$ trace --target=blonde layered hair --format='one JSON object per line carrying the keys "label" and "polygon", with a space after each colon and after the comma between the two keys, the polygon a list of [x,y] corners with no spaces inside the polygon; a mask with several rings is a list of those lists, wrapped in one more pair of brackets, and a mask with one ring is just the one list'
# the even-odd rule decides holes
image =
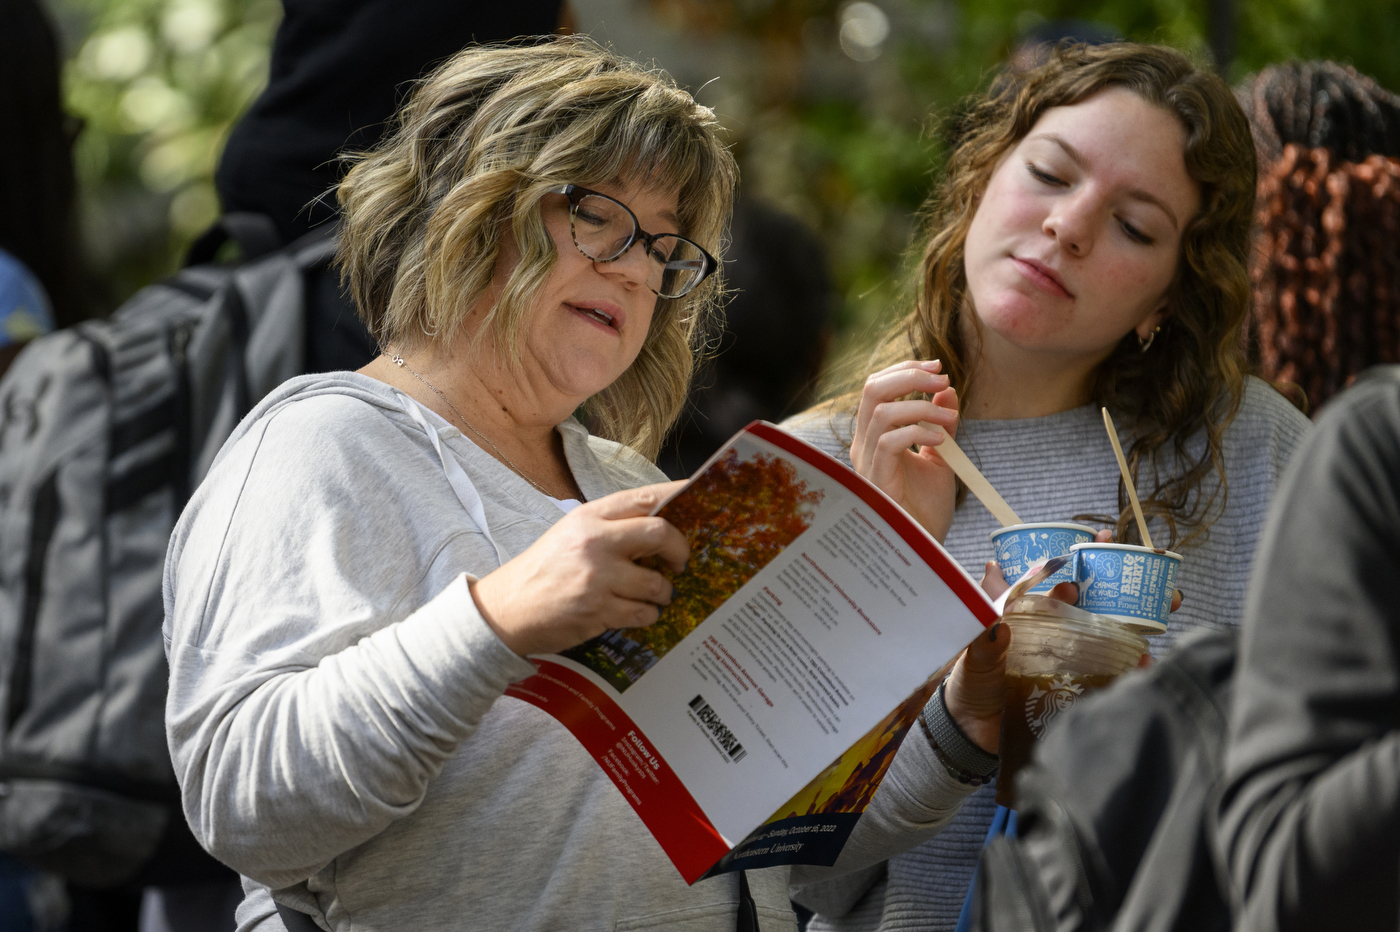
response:
{"label": "blonde layered hair", "polygon": [[[718,256],[738,175],[733,159],[717,137],[714,116],[663,73],[646,70],[582,37],[562,37],[539,45],[471,47],[453,57],[420,83],[397,118],[394,132],[375,150],[350,157],[354,165],[337,191],[343,217],[337,262],[359,312],[381,346],[406,351],[433,343],[447,348],[463,335],[465,318],[491,287],[504,231],[511,230],[521,259],[470,341],[490,336],[502,358],[517,364],[528,317],[558,258],[540,215],[540,202],[550,188],[569,182],[585,186],[621,182],[677,194],[680,231]],[[660,299],[638,358],[621,377],[587,402],[598,432],[653,458],[682,407],[709,316],[718,312],[723,285],[717,273],[682,299]]]}
{"label": "blonde layered hair", "polygon": [[[1226,83],[1169,47],[1121,43],[1058,48],[1046,63],[1026,73],[1003,75],[959,123],[964,131],[949,160],[942,184],[924,206],[925,231],[913,309],[882,338],[869,365],[876,370],[907,358],[940,359],[953,384],[963,390],[975,382],[975,359],[969,357],[960,326],[961,315],[971,308],[964,263],[964,243],[981,198],[997,166],[1051,107],[1074,105],[1109,87],[1124,88],[1176,117],[1186,130],[1185,168],[1200,189],[1202,207],[1184,228],[1176,274],[1167,296],[1169,316],[1147,353],[1130,331],[1096,371],[1091,388],[1093,402],[1115,409],[1131,438],[1127,456],[1135,478],[1145,473],[1153,489],[1142,506],[1168,523],[1172,545],[1191,541],[1206,532],[1223,509],[1227,492],[1222,437],[1242,398],[1246,364],[1240,340],[1250,301],[1248,267],[1256,172],[1254,149],[1246,117]],[[1117,516],[1081,516],[1114,523],[1119,541],[1135,541],[1137,532],[1121,482]],[[853,380],[833,402],[835,410],[856,410],[861,388]],[[1211,473],[1218,477],[1218,486],[1202,490]]]}

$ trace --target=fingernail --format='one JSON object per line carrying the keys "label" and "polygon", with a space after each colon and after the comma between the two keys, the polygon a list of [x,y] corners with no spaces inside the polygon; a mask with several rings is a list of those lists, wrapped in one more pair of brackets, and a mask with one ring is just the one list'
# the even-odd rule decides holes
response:
{"label": "fingernail", "polygon": [[1184,602],[1185,596],[1184,590],[1177,588],[1176,592],[1181,601]]}
{"label": "fingernail", "polygon": [[998,634],[998,631],[1001,625],[1001,621],[997,621],[988,631],[988,638],[989,642],[996,642]]}

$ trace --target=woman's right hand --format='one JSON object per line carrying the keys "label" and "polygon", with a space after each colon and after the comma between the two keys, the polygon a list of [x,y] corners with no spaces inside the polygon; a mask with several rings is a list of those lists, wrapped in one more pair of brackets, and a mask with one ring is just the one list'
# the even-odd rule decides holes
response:
{"label": "woman's right hand", "polygon": [[[903,507],[937,539],[943,541],[950,527],[955,503],[956,476],[935,450],[944,437],[930,425],[937,425],[953,437],[957,421],[958,398],[947,377],[941,373],[941,362],[911,360],[891,366],[868,377],[862,392],[851,448],[851,459],[856,472],[873,483]],[[932,400],[906,399],[912,393],[930,394]]]}
{"label": "woman's right hand", "polygon": [[661,607],[670,603],[673,585],[658,571],[638,565],[637,560],[656,555],[676,572],[682,571],[689,556],[689,544],[679,530],[662,518],[650,516],[650,512],[685,483],[681,480],[622,491],[576,507],[519,555],[471,585],[472,595],[485,621],[511,650],[522,656],[539,653],[557,653],[595,637],[607,629],[646,626],[657,620]]}

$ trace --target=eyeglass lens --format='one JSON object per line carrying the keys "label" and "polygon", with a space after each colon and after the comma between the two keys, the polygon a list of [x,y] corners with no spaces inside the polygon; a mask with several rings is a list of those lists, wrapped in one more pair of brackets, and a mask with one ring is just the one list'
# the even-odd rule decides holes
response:
{"label": "eyeglass lens", "polygon": [[[587,195],[578,200],[573,217],[572,230],[575,243],[585,255],[599,262],[611,261],[621,256],[638,230],[633,217],[620,203],[599,195]],[[693,243],[674,235],[660,235],[652,241],[649,253],[650,269],[646,285],[662,297],[680,297],[692,290],[704,276],[706,264],[703,252]]]}

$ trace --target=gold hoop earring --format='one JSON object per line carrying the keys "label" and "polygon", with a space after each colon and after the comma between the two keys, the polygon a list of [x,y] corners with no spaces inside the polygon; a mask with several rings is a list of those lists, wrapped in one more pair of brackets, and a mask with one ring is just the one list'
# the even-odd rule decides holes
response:
{"label": "gold hoop earring", "polygon": [[1141,353],[1146,353],[1154,342],[1156,335],[1162,330],[1160,325],[1153,329],[1145,339],[1139,336],[1139,344]]}

